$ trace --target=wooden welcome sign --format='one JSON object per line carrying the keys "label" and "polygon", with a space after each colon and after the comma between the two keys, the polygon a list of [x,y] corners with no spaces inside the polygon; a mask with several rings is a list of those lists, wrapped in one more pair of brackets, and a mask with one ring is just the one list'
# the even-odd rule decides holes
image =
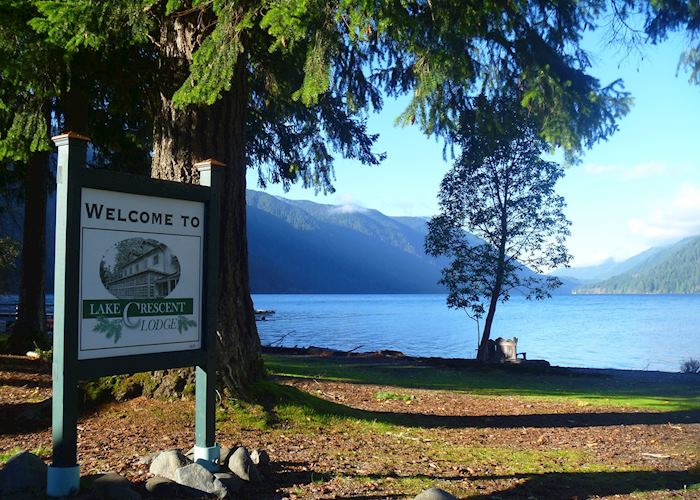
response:
{"label": "wooden welcome sign", "polygon": [[47,495],[59,497],[78,493],[80,476],[77,453],[78,381],[95,377],[192,366],[196,366],[195,460],[211,470],[218,469],[219,448],[215,443],[216,317],[219,240],[219,211],[223,169],[220,163],[210,160],[198,164],[200,186],[152,179],[86,167],[87,138],[71,132],[52,138],[58,148],[54,308],[52,429],[53,461],[48,470]]}

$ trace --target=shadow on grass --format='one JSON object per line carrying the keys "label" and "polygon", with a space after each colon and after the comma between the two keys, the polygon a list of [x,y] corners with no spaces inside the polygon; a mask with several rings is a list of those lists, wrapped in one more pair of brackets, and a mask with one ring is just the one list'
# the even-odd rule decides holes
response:
{"label": "shadow on grass", "polygon": [[665,412],[603,412],[581,413],[467,416],[459,415],[437,415],[417,413],[371,411],[359,409],[326,400],[300,390],[295,387],[265,382],[259,388],[266,414],[267,424],[274,426],[284,419],[280,415],[280,407],[293,408],[304,417],[335,418],[347,418],[370,422],[422,428],[449,428],[453,429],[466,428],[570,428],[627,425],[690,424],[700,423],[700,410]]}
{"label": "shadow on grass", "polygon": [[283,497],[277,493],[280,489],[317,483],[321,484],[333,480],[334,474],[319,472],[309,468],[308,463],[302,462],[278,461],[273,461],[267,467],[265,471],[265,480],[261,483],[247,483],[245,488],[241,493],[242,498],[259,499],[264,499],[271,498],[278,499]]}
{"label": "shadow on grass", "polygon": [[35,360],[20,356],[0,354],[0,371],[15,372],[21,372],[25,373],[51,375],[51,363],[39,360]]}
{"label": "shadow on grass", "polygon": [[[5,435],[14,435],[50,429],[52,422],[52,399],[50,397],[41,401],[30,402],[8,403],[0,404],[0,436]],[[78,410],[80,419],[84,418],[98,412],[105,403],[104,401],[98,401],[80,400]]]}
{"label": "shadow on grass", "polygon": [[619,412],[543,414],[471,416],[418,414],[414,413],[368,412],[367,417],[382,422],[413,427],[434,428],[494,428],[507,429],[528,427],[533,428],[564,428],[597,427],[625,425],[691,424],[700,422],[700,411],[679,411],[662,413],[646,412],[629,413]]}
{"label": "shadow on grass", "polygon": [[[558,473],[491,475],[477,476],[459,475],[449,476],[420,474],[407,476],[372,474],[367,475],[361,474],[342,473],[338,475],[350,480],[382,482],[388,479],[397,479],[422,484],[427,488],[431,485],[443,483],[455,483],[472,488],[477,485],[490,493],[467,496],[472,499],[511,498],[586,498],[590,497],[620,495],[668,490],[681,491],[687,488],[700,491],[700,474],[688,471],[626,471],[624,472]],[[304,462],[278,462],[271,465],[265,484],[249,485],[245,491],[247,498],[279,498],[278,493],[281,489],[318,483],[320,489],[322,484],[333,480],[337,475],[313,470]],[[333,496],[338,499],[351,498],[377,499],[382,498],[405,498],[407,494],[387,494],[379,492],[346,496]],[[393,483],[393,490],[399,483]]]}
{"label": "shadow on grass", "polygon": [[501,497],[509,497],[526,498],[530,497],[545,498],[587,498],[593,496],[606,496],[628,494],[639,492],[649,492],[661,490],[683,490],[687,488],[700,488],[700,474],[687,471],[630,471],[624,472],[562,473],[528,474],[521,474],[493,476],[470,477],[469,480],[502,480],[517,479],[522,480],[512,487],[489,493],[488,495],[478,495],[470,497],[475,499]]}

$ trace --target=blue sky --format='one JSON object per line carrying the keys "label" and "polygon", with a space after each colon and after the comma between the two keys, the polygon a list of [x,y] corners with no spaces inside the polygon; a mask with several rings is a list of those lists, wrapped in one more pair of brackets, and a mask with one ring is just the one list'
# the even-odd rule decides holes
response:
{"label": "blue sky", "polygon": [[[646,47],[643,54],[626,54],[613,49],[598,37],[591,36],[585,45],[593,61],[592,73],[605,85],[620,77],[635,99],[633,109],[619,124],[619,131],[607,142],[598,144],[586,152],[580,165],[569,167],[557,190],[567,199],[567,215],[572,222],[572,235],[569,241],[574,266],[596,264],[608,258],[621,260],[653,246],[673,242],[685,236],[700,234],[700,87],[689,85],[687,72],[677,70],[677,63],[686,39],[677,36],[657,47]],[[442,144],[425,136],[415,127],[398,127],[393,124],[406,101],[387,101],[381,113],[373,115],[369,121],[369,130],[380,134],[377,151],[386,151],[388,157],[380,166],[368,167],[352,161],[337,160],[335,194],[324,196],[296,186],[286,193],[278,186],[267,187],[267,192],[293,199],[306,199],[322,203],[344,205],[348,208],[374,208],[388,215],[430,216],[437,212],[436,196],[440,182],[451,163],[443,160]],[[257,189],[255,172],[248,175],[249,188]]]}

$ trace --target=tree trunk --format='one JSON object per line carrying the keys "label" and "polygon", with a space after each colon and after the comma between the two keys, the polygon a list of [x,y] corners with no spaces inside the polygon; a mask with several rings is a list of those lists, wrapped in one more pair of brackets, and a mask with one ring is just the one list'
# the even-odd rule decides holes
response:
{"label": "tree trunk", "polygon": [[[219,281],[220,289],[217,334],[219,342],[220,372],[225,385],[242,397],[250,394],[251,385],[262,378],[264,373],[260,345],[249,287],[246,217],[246,134],[245,130],[248,95],[245,56],[241,54],[235,68],[231,89],[210,107],[191,106],[184,110],[176,108],[171,101],[172,94],[182,81],[176,81],[174,86],[162,92],[160,110],[154,125],[154,155],[152,165],[152,177],[183,182],[196,182],[199,176],[193,166],[196,162],[211,158],[225,162],[225,170],[221,212],[221,243]],[[196,16],[182,16],[166,21],[161,31],[162,58],[180,66],[183,80],[186,62],[190,60],[196,38]]]}
{"label": "tree trunk", "polygon": [[490,339],[491,329],[497,306],[502,290],[505,273],[506,246],[508,238],[507,212],[508,194],[508,182],[506,179],[505,190],[502,200],[499,207],[501,213],[500,218],[500,239],[498,247],[498,252],[496,273],[494,287],[491,293],[490,302],[488,311],[484,326],[484,330],[476,358],[482,362],[490,362],[489,355],[488,343]]}
{"label": "tree trunk", "polygon": [[33,342],[39,340],[42,332],[46,331],[45,304],[46,215],[47,203],[47,192],[49,176],[49,152],[36,152],[31,155],[28,164],[24,183],[25,187],[23,237],[21,255],[21,264],[18,311],[16,324],[14,330],[15,341],[13,343],[18,351],[32,346]]}
{"label": "tree trunk", "polygon": [[490,362],[488,345],[490,338],[491,329],[495,313],[500,292],[498,294],[494,293],[491,297],[488,312],[485,320],[483,332],[477,355],[477,359],[482,362]]}

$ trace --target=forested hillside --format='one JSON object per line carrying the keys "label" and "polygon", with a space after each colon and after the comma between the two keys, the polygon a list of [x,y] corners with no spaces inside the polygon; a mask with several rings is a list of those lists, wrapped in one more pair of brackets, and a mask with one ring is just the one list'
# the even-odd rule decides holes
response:
{"label": "forested hillside", "polygon": [[576,289],[574,293],[653,294],[685,294],[700,293],[700,236],[685,239],[671,246],[652,253],[649,257],[628,271],[601,282]]}
{"label": "forested hillside", "polygon": [[254,191],[247,191],[251,287],[253,293],[422,293],[439,292],[444,289],[437,283],[440,278],[440,264],[434,259],[426,256],[423,251],[426,221],[416,218],[394,218],[383,215],[378,211],[289,200]]}

